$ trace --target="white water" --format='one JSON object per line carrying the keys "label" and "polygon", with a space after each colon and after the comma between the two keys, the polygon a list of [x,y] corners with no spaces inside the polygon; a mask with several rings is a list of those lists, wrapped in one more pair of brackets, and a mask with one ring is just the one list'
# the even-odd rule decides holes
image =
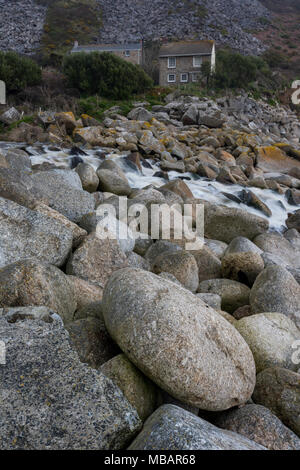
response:
{"label": "white water", "polygon": [[[288,203],[284,195],[281,195],[271,190],[267,190],[251,187],[251,191],[257,195],[272,211],[272,216],[268,218],[260,211],[254,208],[241,203],[234,202],[222,194],[222,191],[238,197],[239,192],[244,188],[238,185],[227,185],[214,181],[209,181],[189,173],[181,174],[173,171],[168,173],[170,181],[179,178],[186,178],[185,183],[189,186],[195,197],[214,203],[242,209],[265,218],[269,221],[271,229],[281,231],[285,228],[285,222],[288,213],[294,213],[300,206],[293,206]],[[110,158],[120,165],[125,172],[130,184],[133,188],[137,188],[141,189],[151,184],[154,186],[159,187],[165,184],[166,180],[153,175],[160,170],[158,163],[148,160],[153,168],[147,168],[143,167],[142,172],[135,170],[124,160],[123,156],[113,153],[107,155],[106,151],[106,158]],[[70,168],[71,160],[70,149],[51,150],[45,145],[40,145],[32,147],[19,144],[7,143],[1,142],[0,149],[20,147],[25,148],[31,156],[31,161],[33,165],[49,162],[61,167]],[[100,148],[95,148],[92,150],[84,150],[88,155],[79,157],[85,162],[90,164],[96,169],[102,161],[96,153],[104,150]]]}

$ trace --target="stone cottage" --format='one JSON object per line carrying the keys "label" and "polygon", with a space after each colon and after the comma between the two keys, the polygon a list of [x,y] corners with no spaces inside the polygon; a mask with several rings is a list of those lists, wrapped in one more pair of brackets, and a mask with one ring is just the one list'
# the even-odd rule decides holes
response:
{"label": "stone cottage", "polygon": [[212,40],[198,40],[196,41],[176,41],[167,43],[161,46],[159,57],[159,63],[160,75],[159,82],[161,86],[181,85],[194,82],[198,82],[201,76],[201,70],[202,64],[206,61],[210,62],[212,72],[214,71],[216,62],[216,57],[215,42]]}
{"label": "stone cottage", "polygon": [[71,53],[76,53],[83,52],[87,53],[94,52],[107,52],[112,53],[125,60],[134,64],[142,65],[142,53],[143,49],[142,45],[142,41],[137,43],[119,44],[103,44],[83,45],[79,45],[77,41],[76,41],[72,50],[71,49]]}

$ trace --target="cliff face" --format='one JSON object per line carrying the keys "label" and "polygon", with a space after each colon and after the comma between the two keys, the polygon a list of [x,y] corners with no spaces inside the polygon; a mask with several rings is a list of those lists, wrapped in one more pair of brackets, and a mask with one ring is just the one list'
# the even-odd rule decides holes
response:
{"label": "cliff face", "polygon": [[[70,46],[73,40],[80,38],[85,34],[88,42],[116,42],[135,41],[143,38],[147,39],[175,37],[182,38],[205,38],[214,39],[219,43],[228,45],[245,53],[254,54],[260,53],[266,47],[249,32],[263,29],[270,15],[268,10],[257,0],[171,0],[167,2],[163,0],[113,0],[93,0],[102,12],[102,21],[92,25],[92,35],[90,19],[85,10],[91,8],[90,3],[85,0],[77,0],[72,2],[56,0],[14,0],[10,2],[0,0],[1,19],[0,34],[0,50],[12,49],[24,53],[30,53],[37,49],[39,42],[43,40],[43,47],[55,49]],[[60,30],[59,24],[65,17],[68,27]],[[78,11],[85,11],[84,15],[78,15]],[[60,15],[54,15],[58,10]]]}
{"label": "cliff face", "polygon": [[166,2],[161,0],[115,0],[112,9],[110,0],[100,0],[101,7],[103,12],[103,26],[100,32],[101,41],[111,42],[116,38],[121,41],[133,40],[139,38],[150,39],[162,37],[195,38],[205,38],[214,39],[219,43],[226,44],[245,53],[257,54],[263,50],[264,46],[249,31],[262,29],[270,16],[269,11],[257,0],[174,0]]}
{"label": "cliff face", "polygon": [[38,47],[42,35],[46,12],[46,7],[38,4],[33,0],[15,0],[8,2],[5,0],[0,0],[0,15],[1,19],[0,26],[0,50],[14,50],[21,53],[31,53]]}

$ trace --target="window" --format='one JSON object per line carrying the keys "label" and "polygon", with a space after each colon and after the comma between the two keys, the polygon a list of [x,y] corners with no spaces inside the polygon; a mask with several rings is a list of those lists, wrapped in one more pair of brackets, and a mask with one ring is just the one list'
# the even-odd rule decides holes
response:
{"label": "window", "polygon": [[200,74],[198,73],[192,73],[192,82],[199,82],[200,78]]}
{"label": "window", "polygon": [[202,65],[202,57],[198,56],[193,56],[193,67],[198,68],[200,68]]}
{"label": "window", "polygon": [[168,74],[168,83],[175,83],[176,81],[176,75],[174,74]]}
{"label": "window", "polygon": [[168,57],[168,68],[176,68],[176,58],[174,57]]}
{"label": "window", "polygon": [[182,73],[181,76],[180,81],[183,83],[187,83],[188,81],[188,73]]}
{"label": "window", "polygon": [[124,53],[125,57],[130,57],[131,54],[129,50],[126,50]]}

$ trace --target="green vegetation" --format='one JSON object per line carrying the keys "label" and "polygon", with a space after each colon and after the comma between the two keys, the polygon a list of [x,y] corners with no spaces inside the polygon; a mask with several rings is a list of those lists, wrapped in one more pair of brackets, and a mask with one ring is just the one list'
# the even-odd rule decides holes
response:
{"label": "green vegetation", "polygon": [[99,95],[103,97],[120,100],[130,98],[132,95],[142,93],[153,86],[153,82],[140,66],[131,64],[116,56],[107,52],[101,53],[95,52],[90,54],[82,53],[77,53],[65,57],[63,63],[63,70],[68,80],[70,86],[77,89],[84,95]]}
{"label": "green vegetation", "polygon": [[102,121],[104,117],[104,112],[109,109],[115,106],[121,107],[119,114],[126,116],[132,108],[132,100],[125,100],[121,101],[115,100],[109,100],[96,95],[94,96],[90,96],[86,98],[81,98],[78,102],[77,111],[79,115],[86,114],[100,121]]}
{"label": "green vegetation", "polygon": [[261,17],[260,16],[259,21],[262,25],[270,25],[271,23],[270,19],[265,17]]}
{"label": "green vegetation", "polygon": [[127,100],[114,100],[101,97],[97,95],[79,99],[77,106],[76,113],[78,117],[82,114],[86,114],[93,117],[101,122],[104,117],[104,112],[113,107],[118,106],[120,109],[119,114],[126,116],[132,110],[134,101],[145,101],[149,103],[149,105],[145,107],[150,110],[152,106],[164,104],[164,97],[173,90],[155,87],[150,90],[148,94],[137,95]]}
{"label": "green vegetation", "polygon": [[202,76],[199,83],[192,83],[178,86],[178,92],[185,94],[192,94],[201,98],[208,96],[215,98],[219,96],[223,96],[227,89],[232,93],[239,93],[241,89],[245,90],[255,99],[267,99],[270,104],[274,105],[278,99],[280,92],[286,86],[286,82],[280,74],[273,74],[267,62],[260,57],[252,56],[243,56],[235,52],[227,50],[221,50],[217,53],[216,70],[214,74],[211,74],[210,63],[206,61],[202,66]]}
{"label": "green vegetation", "polygon": [[270,71],[267,63],[261,58],[253,56],[246,56],[230,51],[222,50],[217,53],[217,61],[216,72],[212,78],[213,86],[217,89],[230,89],[241,88],[248,89],[250,84],[258,79],[259,75],[270,75]]}
{"label": "green vegetation", "polygon": [[9,132],[14,129],[18,127],[22,123],[33,124],[35,121],[35,116],[23,116],[23,118],[17,121],[12,124],[8,125],[8,126],[2,123],[0,123],[0,134],[4,133],[5,132]]}
{"label": "green vegetation", "polygon": [[32,60],[28,58],[23,57],[14,52],[0,52],[0,76],[2,80],[6,83],[7,91],[10,92],[18,92],[24,89],[25,87],[30,86],[38,85],[41,81],[41,70],[39,66]]}
{"label": "green vegetation", "polygon": [[280,65],[280,68],[285,69],[289,69],[290,65],[289,61],[285,54],[284,54],[280,52],[274,48],[266,51],[262,57],[265,62],[272,68],[278,68]]}
{"label": "green vegetation", "polygon": [[48,7],[42,40],[42,53],[46,62],[55,65],[60,65],[63,55],[72,48],[74,41],[84,44],[94,42],[94,38],[98,36],[101,23],[101,13],[96,0],[38,0],[38,2]]}

